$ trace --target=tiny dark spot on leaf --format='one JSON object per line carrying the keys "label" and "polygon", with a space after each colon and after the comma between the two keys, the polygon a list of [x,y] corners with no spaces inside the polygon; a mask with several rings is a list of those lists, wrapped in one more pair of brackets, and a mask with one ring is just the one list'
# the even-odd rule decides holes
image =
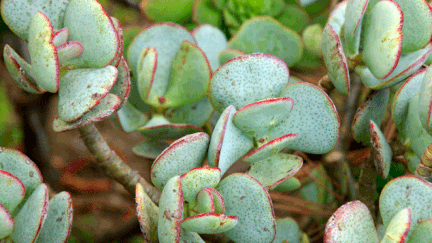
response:
{"label": "tiny dark spot on leaf", "polygon": [[242,200],[246,197],[244,196],[240,197],[240,199]]}
{"label": "tiny dark spot on leaf", "polygon": [[33,172],[29,172],[29,176],[32,177],[34,176],[34,173]]}
{"label": "tiny dark spot on leaf", "polygon": [[62,217],[60,217],[55,220],[58,222],[62,221]]}
{"label": "tiny dark spot on leaf", "polygon": [[267,229],[265,226],[264,231],[269,231],[268,228]]}

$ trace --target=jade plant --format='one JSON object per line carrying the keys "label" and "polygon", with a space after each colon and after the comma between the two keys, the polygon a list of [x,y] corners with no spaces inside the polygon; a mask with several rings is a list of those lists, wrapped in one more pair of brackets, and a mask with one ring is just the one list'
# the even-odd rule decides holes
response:
{"label": "jade plant", "polygon": [[61,192],[49,200],[48,190],[47,185],[43,183],[42,175],[36,165],[27,156],[16,150],[7,148],[0,148],[0,242],[50,242],[55,243],[67,241],[71,229],[73,212],[71,196],[68,192]]}
{"label": "jade plant", "polygon": [[161,151],[169,145],[166,140],[177,139],[187,134],[203,131],[202,127],[207,124],[214,111],[206,95],[209,82],[213,71],[219,67],[218,57],[220,52],[227,47],[227,41],[222,32],[216,28],[209,25],[199,26],[191,33],[179,25],[168,23],[162,23],[149,26],[142,30],[134,39],[130,45],[128,52],[128,61],[132,70],[132,85],[130,98],[124,107],[117,112],[117,116],[120,126],[127,132],[138,130],[148,138],[133,149],[136,154],[154,159]]}

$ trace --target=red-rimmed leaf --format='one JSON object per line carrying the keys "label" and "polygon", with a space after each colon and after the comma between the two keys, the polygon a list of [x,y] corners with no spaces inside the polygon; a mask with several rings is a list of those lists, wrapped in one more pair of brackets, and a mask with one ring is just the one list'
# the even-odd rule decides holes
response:
{"label": "red-rimmed leaf", "polygon": [[298,137],[297,134],[288,134],[281,137],[272,140],[264,144],[252,151],[247,154],[244,158],[244,162],[253,163],[267,158],[277,154],[279,151],[288,146]]}
{"label": "red-rimmed leaf", "polygon": [[183,197],[186,202],[196,202],[198,194],[202,189],[209,187],[213,188],[217,186],[221,179],[221,172],[219,168],[215,167],[203,166],[205,167],[201,167],[195,168],[186,173],[181,176],[181,180],[183,193]]}
{"label": "red-rimmed leaf", "polygon": [[10,212],[14,212],[15,208],[19,205],[24,198],[25,194],[25,186],[17,177],[6,171],[0,170],[0,205],[2,205]]}
{"label": "red-rimmed leaf", "polygon": [[234,228],[238,224],[239,220],[236,216],[231,216],[215,213],[203,213],[205,214],[200,214],[188,217],[182,220],[181,225],[182,228],[189,231],[205,234],[213,234],[222,233],[230,230]]}
{"label": "red-rimmed leaf", "polygon": [[158,208],[151,200],[145,192],[141,184],[138,183],[136,187],[136,195],[135,199],[137,204],[137,215],[141,230],[144,236],[144,241],[148,242],[158,243],[157,231],[158,219]]}
{"label": "red-rimmed leaf", "polygon": [[7,209],[7,208],[0,204],[0,223],[1,221],[0,228],[0,239],[2,239],[6,237],[12,233],[14,226],[14,220],[11,214]]}
{"label": "red-rimmed leaf", "polygon": [[171,242],[180,243],[180,238],[181,231],[180,224],[182,219],[183,211],[183,195],[181,185],[181,181],[180,176],[175,176],[168,180],[164,189],[162,192],[159,204],[158,227],[158,237],[159,241],[164,242]]}

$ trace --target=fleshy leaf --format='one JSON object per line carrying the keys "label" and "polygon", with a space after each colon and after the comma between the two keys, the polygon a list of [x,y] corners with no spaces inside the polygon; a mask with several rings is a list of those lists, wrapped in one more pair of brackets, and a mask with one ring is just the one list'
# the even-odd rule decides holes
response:
{"label": "fleshy leaf", "polygon": [[402,45],[402,36],[403,38],[402,28],[404,16],[401,9],[398,4],[392,1],[385,0],[377,3],[371,11],[365,24],[364,35],[363,53],[362,58],[366,65],[374,75],[376,78],[383,79],[388,77],[394,70],[399,61]]}
{"label": "fleshy leaf", "polygon": [[166,148],[170,146],[171,145],[167,142],[163,140],[145,140],[145,141],[137,145],[132,148],[133,153],[139,156],[146,157],[144,158],[156,159]]}
{"label": "fleshy leaf", "polygon": [[409,240],[408,243],[428,243],[432,241],[432,219],[428,219],[423,221],[416,227]]}
{"label": "fleshy leaf", "polygon": [[11,234],[14,228],[14,220],[11,214],[7,209],[7,208],[0,204],[0,223],[1,221],[0,228],[0,239],[2,239],[6,237]]}
{"label": "fleshy leaf", "polygon": [[384,89],[377,92],[368,97],[364,102],[358,109],[354,118],[352,127],[354,139],[359,142],[361,142],[365,145],[370,145],[369,124],[369,120],[373,120],[376,124],[381,125],[382,120],[385,114],[386,108],[389,101],[389,97],[390,93],[388,89]]}
{"label": "fleshy leaf", "polygon": [[189,134],[203,131],[202,129],[196,126],[189,124],[172,124],[161,115],[154,115],[147,124],[139,129],[140,133],[153,139],[165,139],[163,140],[172,139],[177,139]]}
{"label": "fleshy leaf", "polygon": [[345,42],[350,56],[354,56],[358,54],[359,50],[361,33],[363,18],[366,8],[368,4],[369,0],[355,0],[353,1],[348,1],[345,16]]}
{"label": "fleshy leaf", "polygon": [[174,242],[179,243],[181,230],[180,225],[182,219],[183,209],[183,200],[180,176],[174,176],[166,182],[166,185],[161,195],[159,204],[158,225],[158,238],[160,242]]}
{"label": "fleshy leaf", "polygon": [[68,40],[69,35],[68,28],[62,28],[54,33],[52,41],[55,46],[59,46],[65,44]]}
{"label": "fleshy leaf", "polygon": [[48,210],[48,201],[49,199],[47,186],[44,184],[40,184],[34,191],[25,203],[19,212],[14,218],[15,222],[15,226],[13,231],[10,236],[13,242],[22,243],[35,242],[38,236],[46,218]]}
{"label": "fleshy leaf", "polygon": [[199,24],[203,24],[205,23],[210,24],[214,26],[219,26],[221,25],[222,17],[222,13],[218,10],[214,8],[211,0],[195,0],[192,12],[192,16],[193,22]]}
{"label": "fleshy leaf", "polygon": [[52,198],[49,202],[49,207],[47,216],[39,235],[36,242],[43,243],[54,243],[67,242],[68,237],[72,226],[72,221],[73,213],[72,200],[71,195],[67,192],[61,192]]}
{"label": "fleshy leaf", "polygon": [[205,243],[205,242],[196,232],[192,232],[181,229],[180,241],[183,243]]}
{"label": "fleshy leaf", "polygon": [[431,122],[432,111],[432,67],[428,67],[426,72],[424,76],[423,81],[420,88],[419,96],[418,113],[421,123],[425,129],[430,134],[432,134],[432,120]]}
{"label": "fleshy leaf", "polygon": [[297,134],[288,134],[281,137],[272,140],[264,144],[252,151],[247,154],[244,158],[244,162],[253,163],[266,159],[272,156],[277,154],[281,150],[284,148],[288,147],[291,143],[295,142],[297,138]]}
{"label": "fleshy leaf", "polygon": [[275,98],[285,87],[289,79],[289,70],[285,63],[280,58],[266,54],[256,53],[235,58],[221,66],[214,74],[211,80],[208,95],[213,106],[220,113],[230,105],[234,105],[237,110],[248,104],[268,98]]}
{"label": "fleshy leaf", "polygon": [[343,26],[346,20],[345,18],[348,2],[349,1],[342,1],[336,5],[330,14],[327,22],[329,24],[334,28],[335,32],[339,35],[344,33],[345,32],[341,32]]}
{"label": "fleshy leaf", "polygon": [[226,38],[223,32],[217,28],[208,24],[198,26],[198,27],[193,30],[192,34],[196,41],[198,46],[202,49],[209,61],[212,70],[215,71],[219,68],[220,64],[219,63],[219,53],[228,47],[228,43]]}
{"label": "fleshy leaf", "polygon": [[225,212],[225,208],[224,204],[223,199],[220,193],[216,190],[214,188],[208,187],[200,191],[197,197],[197,204],[196,208],[198,213],[204,213],[211,212],[223,214]]}
{"label": "fleshy leaf", "polygon": [[120,62],[117,67],[118,73],[118,75],[114,85],[113,86],[110,91],[110,93],[117,95],[121,100],[120,109],[124,104],[126,100],[127,100],[130,93],[131,80],[130,79],[130,71],[128,66],[124,58],[125,57],[121,57]]}
{"label": "fleshy leaf", "polygon": [[373,120],[369,120],[369,131],[371,138],[371,152],[374,159],[374,163],[377,170],[381,177],[385,179],[388,176],[392,159],[392,152],[391,148],[386,139],[384,135],[377,124]]}
{"label": "fleshy leaf", "polygon": [[120,41],[116,30],[111,19],[104,10],[101,4],[94,0],[72,0],[69,4],[65,12],[63,25],[68,28],[69,34],[69,41],[77,41],[81,43],[83,47],[83,51],[80,56],[69,61],[69,65],[85,67],[101,68],[111,63],[118,53]]}
{"label": "fleshy leaf", "polygon": [[426,69],[422,69],[415,74],[408,78],[399,89],[395,95],[392,104],[392,115],[394,123],[397,129],[401,134],[405,134],[404,130],[408,112],[409,103],[412,98],[415,94],[419,93],[422,81],[426,71]]}
{"label": "fleshy leaf", "polygon": [[208,97],[204,97],[204,98],[200,100],[186,105],[175,107],[169,108],[165,110],[164,115],[169,122],[173,123],[179,123],[190,124],[198,127],[202,127],[208,121],[212,115],[214,111],[208,99]]}
{"label": "fleshy leaf", "polygon": [[221,175],[223,176],[230,166],[233,164],[245,154],[253,147],[253,142],[239,129],[233,124],[232,120],[234,115],[236,111],[235,107],[231,105],[225,109],[225,110],[221,115],[213,131],[209,147],[208,154],[208,161],[210,166],[217,167],[221,169]]}
{"label": "fleshy leaf", "polygon": [[72,122],[80,118],[101,102],[101,101],[108,93],[116,81],[118,74],[117,69],[113,66],[105,66],[107,67],[96,69],[77,69],[67,72],[62,78],[61,83],[61,87],[59,91],[58,114],[60,119],[66,122]]}
{"label": "fleshy leaf", "polygon": [[411,223],[411,212],[410,208],[405,208],[396,214],[391,220],[387,227],[386,232],[383,239],[380,243],[386,243],[405,242],[406,236],[410,227]]}
{"label": "fleshy leaf", "polygon": [[182,189],[183,193],[183,197],[186,202],[196,202],[198,193],[203,189],[208,187],[215,188],[219,183],[221,178],[220,169],[216,168],[205,166],[203,167],[195,168],[185,174],[181,176]]}
{"label": "fleshy leaf", "polygon": [[182,220],[181,227],[186,230],[189,231],[206,234],[213,234],[222,233],[230,230],[234,228],[238,224],[239,220],[236,216],[229,216],[221,214],[215,213],[203,213],[205,214],[200,214],[188,217]]}
{"label": "fleshy leaf", "polygon": [[180,0],[168,1],[150,0],[141,2],[140,8],[146,16],[148,18],[154,22],[172,22],[181,23],[187,21],[191,16],[192,8],[194,0]]}
{"label": "fleshy leaf", "polygon": [[369,243],[378,243],[378,237],[371,214],[366,206],[361,201],[353,201],[347,203],[340,207],[338,209],[327,222],[325,230],[324,241],[326,243],[346,242]]}
{"label": "fleshy leaf", "polygon": [[83,46],[77,41],[71,41],[66,43],[65,43],[56,47],[58,55],[59,63],[61,65],[65,64],[68,60],[75,58],[82,54],[83,50]]}
{"label": "fleshy leaf", "polygon": [[271,17],[265,16],[261,16],[257,17],[253,17],[244,22],[236,34],[229,42],[229,47],[240,50],[248,54],[259,52],[265,53],[277,56],[283,60],[288,66],[291,66],[300,60],[303,52],[303,44],[300,35],[294,31],[284,26]]}
{"label": "fleshy leaf", "polygon": [[295,31],[300,34],[304,31],[307,26],[311,24],[311,18],[307,12],[302,8],[298,6],[292,5],[287,5],[284,9],[282,13],[276,17],[277,21],[279,22],[290,29]]}
{"label": "fleshy leaf", "polygon": [[291,177],[300,169],[303,163],[303,159],[299,156],[288,154],[279,153],[267,158],[263,160],[253,163],[251,167],[247,173],[258,180],[262,184],[270,189],[274,188],[279,184]]}
{"label": "fleshy leaf", "polygon": [[23,183],[15,176],[6,171],[0,170],[0,205],[4,206],[9,212],[13,212],[15,209],[21,202],[24,198],[25,194],[25,187]]}
{"label": "fleshy leaf", "polygon": [[159,209],[151,200],[145,192],[141,184],[138,183],[136,187],[136,195],[135,199],[137,204],[137,214],[140,225],[141,230],[144,236],[145,241],[148,242],[157,243],[158,241],[157,233],[158,217]]}
{"label": "fleshy leaf", "polygon": [[[222,65],[230,60],[234,58],[236,58],[240,56],[246,55],[247,54],[241,51],[236,49],[232,49],[228,48],[220,52],[218,58],[220,66],[221,65]],[[214,71],[216,71],[215,69]]]}
{"label": "fleshy leaf", "polygon": [[331,150],[336,142],[339,134],[339,118],[334,105],[328,95],[316,86],[308,83],[300,82],[288,86],[279,96],[286,97],[291,97],[294,101],[294,106],[290,116],[281,123],[276,129],[279,129],[280,135],[289,134],[298,134],[297,142],[293,143],[288,147],[291,149],[303,151],[308,153],[319,154],[325,153]]}
{"label": "fleshy leaf", "polygon": [[50,21],[55,31],[62,28],[63,23],[64,13],[66,9],[69,4],[69,1],[53,1],[49,2],[43,1],[31,1],[31,2],[24,0],[4,0],[1,4],[1,11],[3,19],[12,31],[20,37],[26,40],[30,39],[28,36],[29,32],[28,31],[31,19],[35,14],[39,11],[45,14]]}
{"label": "fleshy leaf", "polygon": [[242,173],[236,173],[230,175],[221,181],[216,189],[218,190],[224,199],[225,207],[225,214],[238,217],[239,223],[231,230],[223,233],[235,242],[270,242],[274,240],[276,232],[276,223],[270,197],[267,191],[257,180],[250,176]]}
{"label": "fleshy leaf", "polygon": [[170,178],[177,175],[181,175],[187,173],[193,168],[200,167],[203,163],[206,155],[209,142],[209,136],[205,133],[196,133],[185,136],[177,140],[162,152],[154,162],[151,168],[151,180],[158,189],[162,189]]}
{"label": "fleshy leaf", "polygon": [[273,190],[283,192],[289,191],[293,191],[298,189],[301,187],[301,183],[298,179],[294,177],[291,177],[276,186]]}
{"label": "fleshy leaf", "polygon": [[116,56],[112,62],[111,61],[111,65],[118,67],[118,66],[123,58],[124,59],[123,55],[124,47],[123,32],[122,28],[121,23],[119,20],[114,17],[110,17],[111,21],[112,21],[119,40],[118,42],[119,48],[117,52]]}
{"label": "fleshy leaf", "polygon": [[27,156],[20,152],[16,150],[8,148],[0,148],[0,170],[6,171],[15,176],[24,184],[25,188],[25,198],[28,198],[33,192],[43,181],[42,176],[38,168],[34,162],[30,160]]}
{"label": "fleshy leaf", "polygon": [[411,208],[411,223],[409,231],[406,237],[408,239],[414,230],[422,221],[432,217],[432,213],[429,207],[432,200],[432,187],[431,183],[417,177],[411,176],[401,176],[387,183],[383,189],[379,201],[379,207],[383,221],[384,226],[388,227],[390,224],[393,217],[400,211],[405,208]]}
{"label": "fleshy leaf", "polygon": [[62,132],[72,130],[83,126],[89,124],[102,120],[106,118],[112,114],[117,110],[121,103],[121,99],[117,96],[113,94],[108,94],[100,101],[101,102],[80,118],[72,122],[66,122],[57,116],[54,120],[53,125],[53,130],[56,132]]}
{"label": "fleshy leaf", "polygon": [[283,120],[289,116],[295,102],[291,98],[285,97],[279,98],[267,99],[250,104],[246,105],[235,113],[233,117],[233,123],[241,130],[252,138],[256,139],[256,141],[260,141],[262,139],[268,142],[269,133],[274,133],[273,129]]}
{"label": "fleshy leaf", "polygon": [[117,116],[118,122],[122,129],[126,132],[132,132],[145,125],[145,124],[148,120],[149,119],[147,115],[136,108],[135,108],[130,102],[126,101],[122,108],[117,111],[116,116]]}
{"label": "fleshy leaf", "polygon": [[276,222],[277,228],[276,232],[276,236],[274,242],[300,242],[300,229],[297,223],[294,219],[290,218],[285,218],[281,219],[277,219]]}

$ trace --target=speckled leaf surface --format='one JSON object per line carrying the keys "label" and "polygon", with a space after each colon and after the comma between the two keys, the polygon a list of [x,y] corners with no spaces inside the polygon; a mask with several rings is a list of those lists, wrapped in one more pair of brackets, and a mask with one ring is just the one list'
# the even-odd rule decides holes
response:
{"label": "speckled leaf surface", "polygon": [[145,124],[149,119],[147,115],[136,108],[129,102],[127,101],[116,113],[119,124],[124,131],[130,133],[128,132],[132,132],[145,125]]}
{"label": "speckled leaf surface", "polygon": [[337,34],[340,35],[341,33],[342,26],[343,26],[345,22],[345,18],[347,6],[347,1],[342,1],[336,5],[330,14],[328,18],[327,23],[331,25],[334,29]]}
{"label": "speckled leaf surface", "polygon": [[214,110],[209,101],[208,97],[204,97],[204,98],[198,101],[188,104],[181,106],[169,108],[164,111],[164,115],[169,122],[173,123],[179,123],[190,124],[198,127],[202,127],[210,118],[213,114]]}
{"label": "speckled leaf surface", "polygon": [[103,8],[102,5],[95,0],[74,0],[69,3],[64,15],[64,27],[67,27],[69,32],[69,41],[77,41],[81,43],[84,49],[81,55],[78,57],[69,61],[70,66],[71,65],[82,67],[103,67],[111,63],[116,56],[119,49],[120,41],[116,30],[111,19],[106,13]]}
{"label": "speckled leaf surface", "polygon": [[369,88],[377,90],[390,87],[395,85],[399,83],[414,73],[422,66],[426,59],[430,54],[432,45],[430,44],[424,48],[415,52],[411,53],[405,55],[400,57],[398,64],[395,69],[390,76],[385,79],[379,79],[375,78],[368,68],[363,66],[357,66],[355,69],[356,72],[360,77],[364,85]]}
{"label": "speckled leaf surface", "polygon": [[185,243],[205,243],[205,242],[196,232],[192,232],[181,229],[180,242]]}
{"label": "speckled leaf surface", "polygon": [[377,3],[371,11],[365,24],[364,35],[363,53],[362,58],[366,65],[374,75],[376,78],[383,79],[388,77],[394,70],[399,60],[402,46],[402,28],[404,16],[398,4],[389,0],[385,0]]}
{"label": "speckled leaf surface", "polygon": [[257,180],[250,176],[242,173],[235,173],[223,179],[216,189],[218,190],[224,199],[225,207],[225,214],[238,217],[239,223],[231,230],[224,233],[227,236],[234,241],[239,243],[244,242],[270,242],[274,240],[276,232],[276,223],[270,197],[267,191]]}
{"label": "speckled leaf surface", "polygon": [[0,239],[2,239],[6,237],[10,234],[12,233],[14,226],[14,220],[12,216],[8,210],[1,204],[0,205],[0,222],[2,222],[0,225]]}
{"label": "speckled leaf surface", "polygon": [[172,63],[170,77],[166,92],[163,97],[165,102],[160,102],[162,106],[167,107],[177,106],[186,104],[200,100],[206,96],[208,85],[210,81],[212,71],[211,70],[210,65],[205,54],[198,46],[187,41],[184,41],[181,46]]}
{"label": "speckled leaf surface", "polygon": [[380,243],[392,243],[405,242],[406,236],[410,227],[411,223],[411,212],[410,208],[405,208],[396,214],[391,220],[387,227],[384,237]]}
{"label": "speckled leaf surface", "polygon": [[429,43],[432,35],[432,12],[431,8],[426,0],[394,0],[400,7],[404,15],[402,32],[403,34],[402,48],[402,52],[405,53],[415,51],[423,47],[428,43]]}
{"label": "speckled leaf surface", "polygon": [[213,234],[222,233],[230,230],[234,228],[238,224],[239,220],[236,216],[231,216],[215,213],[203,213],[205,214],[200,214],[189,217],[182,220],[181,225],[182,228],[189,231],[205,234]]}
{"label": "speckled leaf surface", "polygon": [[213,212],[222,214],[225,212],[225,208],[224,204],[223,199],[220,193],[216,190],[214,188],[208,187],[209,188],[205,188],[200,191],[197,197],[197,204],[196,208],[198,213],[202,213]]}
{"label": "speckled leaf surface", "polygon": [[411,144],[411,148],[417,156],[420,159],[424,151],[428,146],[428,145],[432,143],[432,136],[428,134],[427,130],[422,126],[418,113],[418,106],[419,96],[417,93],[411,100],[409,105],[407,118],[404,131],[406,132],[406,137],[410,139]]}
{"label": "speckled leaf surface", "polygon": [[386,139],[384,135],[377,124],[373,120],[369,120],[369,131],[371,143],[371,149],[372,155],[376,169],[382,178],[386,179],[389,173],[392,159],[392,152],[391,148]]}
{"label": "speckled leaf surface", "polygon": [[25,188],[23,183],[15,176],[6,171],[0,170],[0,205],[3,205],[9,212],[13,212],[15,209],[21,202],[24,198],[25,194]]}
{"label": "speckled leaf surface", "polygon": [[386,108],[389,101],[389,97],[390,93],[388,89],[384,89],[370,95],[363,103],[358,109],[354,118],[352,126],[353,134],[355,141],[361,142],[365,145],[369,145],[370,143],[369,124],[369,120],[373,120],[376,124],[381,125],[382,120],[385,114]]}
{"label": "speckled leaf surface", "polygon": [[124,58],[125,57],[121,57],[119,65],[117,66],[118,74],[117,78],[114,85],[113,86],[110,91],[110,93],[117,95],[121,100],[120,108],[123,107],[123,106],[125,102],[128,98],[130,93],[131,84],[130,75],[130,71],[128,66]]}
{"label": "speckled leaf surface", "polygon": [[53,26],[54,30],[58,30],[62,28],[63,24],[63,20],[65,11],[70,1],[54,1],[48,2],[44,0],[27,1],[25,0],[4,0],[1,4],[1,11],[3,19],[12,31],[20,37],[26,40],[29,40],[28,31],[31,19],[39,10],[46,15]]}
{"label": "speckled leaf surface", "polygon": [[82,117],[100,102],[108,93],[117,79],[118,71],[114,66],[105,66],[107,67],[96,69],[77,69],[69,71],[62,77],[61,84],[59,91],[58,114],[59,118],[66,122],[72,122]]}
{"label": "speckled leaf surface", "polygon": [[187,173],[193,168],[200,167],[203,163],[206,155],[209,142],[209,136],[205,133],[196,133],[185,136],[177,140],[162,152],[154,162],[151,168],[151,180],[158,189],[162,189],[169,179],[177,175],[181,175]]}
{"label": "speckled leaf surface", "polygon": [[408,112],[408,109],[410,101],[414,95],[420,92],[420,88],[426,71],[426,69],[422,69],[416,73],[406,80],[403,84],[398,90],[394,96],[392,104],[392,115],[394,123],[396,127],[401,134],[405,134],[404,130]]}
{"label": "speckled leaf surface", "polygon": [[208,151],[208,161],[210,166],[221,168],[221,175],[223,176],[227,169],[245,154],[254,146],[253,141],[248,138],[246,134],[245,134],[233,124],[232,120],[236,111],[235,107],[231,105],[225,109],[222,113],[213,131]]}
{"label": "speckled leaf surface", "polygon": [[0,147],[0,170],[6,171],[15,176],[24,184],[26,193],[25,198],[28,198],[36,188],[38,186],[43,182],[42,176],[38,168],[34,162],[30,160],[27,156],[20,152],[16,150],[8,148],[4,148]]}
{"label": "speckled leaf surface", "polygon": [[376,227],[376,228],[378,236],[379,241],[381,241],[383,239],[386,232],[384,231],[386,230],[384,226],[384,225],[381,224]]}
{"label": "speckled leaf surface", "polygon": [[[160,105],[158,97],[162,96],[165,91],[168,81],[164,82],[154,82],[155,74],[158,62],[158,54],[155,47],[145,48],[139,57],[138,62],[136,65],[136,69],[137,69],[134,73],[136,77],[136,86],[139,95],[141,99],[145,102],[154,106],[158,106]],[[164,91],[160,91],[160,87],[161,85]],[[154,99],[150,99],[150,97],[156,98],[156,102]],[[154,94],[156,90],[159,95]]]}
{"label": "speckled leaf surface", "polygon": [[296,141],[297,137],[298,137],[297,134],[288,134],[272,140],[264,144],[245,155],[244,159],[243,157],[244,162],[253,163],[266,159],[274,155],[275,155],[284,148],[289,147],[289,145]]}
{"label": "speckled leaf surface", "polygon": [[291,177],[286,180],[282,182],[272,189],[273,190],[282,192],[293,191],[298,189],[301,187],[301,183],[298,179],[294,177]]}
{"label": "speckled leaf surface", "polygon": [[114,17],[110,17],[118,37],[119,43],[119,48],[117,52],[116,56],[112,62],[110,64],[117,67],[120,63],[122,59],[124,59],[123,55],[124,47],[123,32],[122,28],[121,23],[119,20]]}
{"label": "speckled leaf surface", "polygon": [[277,56],[283,60],[288,66],[291,66],[300,60],[303,52],[303,44],[300,35],[294,31],[286,27],[271,17],[265,16],[261,16],[257,17],[253,17],[244,22],[234,37],[229,42],[229,47],[240,50],[248,54],[259,52],[265,53]]}
{"label": "speckled leaf surface", "polygon": [[138,74],[138,62],[144,49],[147,48],[153,47],[158,54],[157,61],[157,67],[155,68],[154,81],[160,87],[154,91],[159,97],[163,96],[168,85],[171,67],[171,65],[177,53],[180,49],[181,43],[186,40],[192,43],[195,43],[191,34],[185,29],[182,26],[171,23],[161,23],[152,25],[142,30],[132,41],[127,52],[127,60],[133,73],[136,75]]}
{"label": "speckled leaf surface", "polygon": [[49,207],[47,216],[39,235],[36,242],[39,243],[56,243],[67,242],[68,237],[72,226],[73,211],[71,195],[67,192],[60,192],[49,201]]}
{"label": "speckled leaf surface", "polygon": [[303,159],[298,156],[290,154],[279,153],[272,156],[252,164],[251,167],[247,173],[259,181],[262,185],[267,187],[271,189],[275,187],[279,184],[291,177],[300,169],[303,163]]}
{"label": "speckled leaf surface", "polygon": [[259,53],[255,53],[233,59],[220,67],[214,74],[211,80],[208,95],[213,106],[217,111],[221,112],[230,105],[234,105],[237,110],[248,104],[268,98],[275,98],[285,87],[289,79],[289,70],[285,63],[280,59],[271,55]]}
{"label": "speckled leaf surface", "polygon": [[225,35],[222,31],[215,27],[208,24],[204,24],[197,27],[193,30],[192,34],[198,46],[202,49],[209,61],[211,68],[214,72],[220,66],[219,61],[219,55],[224,49],[228,48],[228,43]]}
{"label": "speckled leaf surface", "polygon": [[322,50],[325,64],[327,68],[330,79],[335,86],[338,90],[340,92],[345,95],[349,95],[350,85],[350,80],[347,61],[344,52],[342,48],[342,44],[340,38],[338,34],[335,30],[331,24],[327,24],[324,29],[322,39]]}
{"label": "speckled leaf surface", "polygon": [[[247,54],[241,51],[236,49],[229,48],[220,52],[218,57],[219,63],[219,65],[222,65],[232,59],[241,56],[245,55]],[[212,70],[215,71],[217,70]]]}
{"label": "speckled leaf surface", "polygon": [[163,140],[149,140],[149,139],[133,147],[132,150],[134,154],[139,156],[152,159],[156,159],[170,144],[167,142]]}
{"label": "speckled leaf surface", "polygon": [[365,13],[369,0],[353,0],[351,1],[347,1],[347,5],[345,15],[345,29],[344,27],[345,35],[345,39],[346,47],[350,56],[354,56],[358,54],[360,45],[360,41],[363,18]]}
{"label": "speckled leaf surface", "polygon": [[71,41],[66,43],[65,43],[56,47],[57,52],[58,54],[59,64],[62,66],[69,60],[77,57],[82,54],[83,50],[83,46],[77,41]]}
{"label": "speckled leaf surface", "polygon": [[285,242],[283,241],[290,242],[294,242],[292,243],[300,242],[300,229],[296,221],[292,218],[282,218],[276,220],[277,229],[276,232],[276,236],[274,242]]}
{"label": "speckled leaf surface", "polygon": [[378,237],[371,214],[366,206],[361,201],[353,201],[345,204],[338,208],[338,209],[327,222],[325,230],[324,241],[326,243],[348,242],[365,243],[378,243]]}
{"label": "speckled leaf surface", "polygon": [[157,243],[158,241],[157,235],[158,215],[159,209],[151,200],[145,192],[141,184],[138,183],[136,187],[136,193],[135,200],[137,204],[137,214],[138,220],[140,224],[140,228],[144,236],[144,240],[147,242]]}
{"label": "speckled leaf surface", "polygon": [[267,99],[249,104],[245,106],[236,112],[233,117],[233,122],[235,126],[251,137],[256,139],[256,141],[260,141],[262,139],[267,141],[270,136],[269,133],[278,133],[273,131],[272,131],[280,122],[290,115],[292,109],[294,105],[294,101],[290,98],[286,97],[278,98]]}
{"label": "speckled leaf surface", "polygon": [[182,219],[183,207],[183,200],[180,176],[175,176],[168,180],[164,189],[162,192],[159,204],[158,225],[158,238],[160,242],[173,242],[180,243],[180,224]]}
{"label": "speckled leaf surface", "polygon": [[164,123],[159,123],[157,124],[153,123],[156,119],[161,121],[160,117],[153,116],[151,120],[143,127],[140,128],[139,131],[142,135],[150,137],[153,139],[162,139],[166,140],[171,139],[178,139],[186,135],[198,132],[202,132],[203,130],[196,126],[189,124],[175,124],[169,123],[166,119],[162,117]]}
{"label": "speckled leaf surface", "polygon": [[49,20],[43,13],[37,12],[32,18],[29,27],[29,39],[28,43],[29,53],[31,60],[31,64],[32,70],[30,74],[37,82],[40,87],[48,91],[53,93],[57,92],[59,88],[60,68],[59,58],[55,47],[52,41],[53,35],[53,29]]}
{"label": "speckled leaf surface", "polygon": [[419,95],[418,113],[421,123],[424,129],[430,133],[428,134],[432,134],[432,120],[431,122],[432,111],[432,68],[428,67],[426,72],[425,73],[422,84],[421,85]]}
{"label": "speckled leaf surface", "polygon": [[431,194],[432,187],[431,183],[414,176],[404,176],[391,180],[383,189],[379,201],[379,207],[384,225],[388,227],[393,217],[401,210],[408,207],[411,209],[411,223],[409,231],[406,237],[408,239],[414,230],[419,224],[422,221],[432,217],[432,213],[430,209],[432,198],[432,192]]}
{"label": "speckled leaf surface", "polygon": [[429,219],[422,221],[415,229],[412,234],[408,243],[428,243],[432,241],[432,219]]}
{"label": "speckled leaf surface", "polygon": [[15,226],[13,231],[10,236],[13,242],[20,243],[24,243],[35,242],[40,232],[42,226],[46,218],[48,210],[48,201],[49,199],[47,186],[44,184],[40,184],[34,191],[25,203],[19,212],[14,218],[15,222]]}
{"label": "speckled leaf surface", "polygon": [[108,94],[100,101],[101,102],[92,109],[77,120],[70,122],[65,122],[60,117],[56,117],[53,122],[53,130],[56,132],[62,132],[72,130],[104,119],[108,117],[112,114],[117,110],[121,103],[121,99],[117,96],[113,94]]}
{"label": "speckled leaf surface", "polygon": [[291,97],[294,101],[294,106],[290,116],[281,123],[277,129],[280,129],[280,134],[298,134],[297,142],[293,143],[288,148],[298,150],[309,153],[318,154],[325,153],[331,150],[336,142],[339,132],[339,118],[332,100],[320,89],[316,86],[308,83],[300,82],[288,86],[279,96],[286,97]]}
{"label": "speckled leaf surface", "polygon": [[62,28],[54,33],[52,41],[55,46],[59,46],[66,43],[68,41],[69,31],[68,33],[68,28]]}
{"label": "speckled leaf surface", "polygon": [[220,169],[216,167],[211,167],[206,166],[199,168],[195,168],[185,174],[181,176],[181,181],[184,201],[189,202],[196,202],[198,194],[202,189],[209,187],[213,188],[217,186],[221,179],[221,173]]}
{"label": "speckled leaf surface", "polygon": [[40,94],[45,92],[45,90],[38,86],[36,82],[32,79],[26,75],[26,70],[30,70],[30,65],[26,62],[6,43],[3,54],[5,65],[9,73],[14,81],[24,90],[31,93]]}

